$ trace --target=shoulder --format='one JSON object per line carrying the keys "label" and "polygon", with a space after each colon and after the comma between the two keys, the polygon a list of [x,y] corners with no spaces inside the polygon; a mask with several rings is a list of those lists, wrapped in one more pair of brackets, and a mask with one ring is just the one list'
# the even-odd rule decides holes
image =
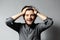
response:
{"label": "shoulder", "polygon": [[37,29],[39,29],[40,25],[42,24],[40,23],[36,23],[34,24]]}
{"label": "shoulder", "polygon": [[20,23],[16,22],[18,23],[15,22],[15,25],[22,26],[26,24],[24,23]]}
{"label": "shoulder", "polygon": [[36,28],[37,29],[41,30],[42,28],[42,24],[44,27],[44,24],[42,23],[37,23],[35,24]]}

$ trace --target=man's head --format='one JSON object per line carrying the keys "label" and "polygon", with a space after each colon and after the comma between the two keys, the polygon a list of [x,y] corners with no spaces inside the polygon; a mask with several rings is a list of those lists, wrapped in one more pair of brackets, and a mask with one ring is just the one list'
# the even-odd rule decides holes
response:
{"label": "man's head", "polygon": [[23,16],[24,19],[26,24],[31,25],[33,24],[37,16],[34,12],[33,6],[27,6],[23,7],[22,11],[26,8],[29,8],[27,9],[26,9],[25,14]]}

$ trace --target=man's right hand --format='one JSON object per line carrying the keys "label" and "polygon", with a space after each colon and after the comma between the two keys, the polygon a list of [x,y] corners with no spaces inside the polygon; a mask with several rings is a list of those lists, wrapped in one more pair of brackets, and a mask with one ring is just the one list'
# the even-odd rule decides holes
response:
{"label": "man's right hand", "polygon": [[22,15],[23,16],[28,8],[24,8],[26,9],[23,9],[22,13],[21,11]]}

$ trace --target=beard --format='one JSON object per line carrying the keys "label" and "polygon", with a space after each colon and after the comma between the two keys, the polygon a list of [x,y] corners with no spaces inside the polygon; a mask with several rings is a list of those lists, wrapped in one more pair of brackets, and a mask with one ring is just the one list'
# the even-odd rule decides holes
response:
{"label": "beard", "polygon": [[30,21],[25,20],[25,24],[28,24],[26,25],[31,26],[33,23],[34,25],[34,20]]}

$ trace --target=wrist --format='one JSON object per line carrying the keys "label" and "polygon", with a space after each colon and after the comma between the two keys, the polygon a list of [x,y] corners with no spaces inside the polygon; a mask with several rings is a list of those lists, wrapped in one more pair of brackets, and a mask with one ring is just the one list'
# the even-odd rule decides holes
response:
{"label": "wrist", "polygon": [[23,16],[24,14],[25,13],[21,12],[20,15]]}
{"label": "wrist", "polygon": [[38,16],[41,14],[38,12],[37,15]]}

